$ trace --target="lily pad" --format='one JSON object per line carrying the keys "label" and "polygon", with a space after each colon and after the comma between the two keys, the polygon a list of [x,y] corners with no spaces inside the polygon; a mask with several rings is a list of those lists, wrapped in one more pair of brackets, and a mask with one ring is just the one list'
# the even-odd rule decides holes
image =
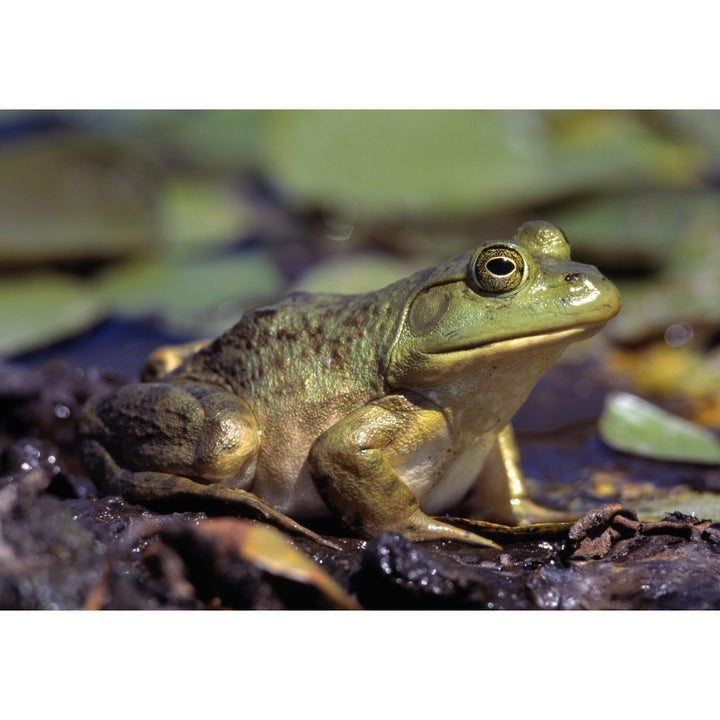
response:
{"label": "lily pad", "polygon": [[100,110],[96,111],[66,111],[60,114],[71,118],[76,123],[95,132],[111,132],[117,135],[128,137],[152,147],[161,156],[190,166],[235,173],[240,169],[255,163],[261,145],[259,141],[267,111],[257,110]]}
{"label": "lily pad", "polygon": [[270,113],[263,154],[268,172],[300,205],[354,207],[361,213],[396,217],[408,214],[420,216],[494,212],[555,199],[566,193],[629,186],[650,180],[673,184],[689,180],[697,172],[700,160],[687,150],[687,144],[658,134],[634,114],[610,112],[589,114],[518,111],[295,111]]}
{"label": "lily pad", "polygon": [[380,255],[366,254],[359,256],[348,256],[328,261],[314,267],[299,279],[295,289],[310,292],[322,292],[351,294],[369,292],[383,287],[395,281],[408,276],[422,267],[422,263],[410,263]]}
{"label": "lily pad", "polygon": [[681,254],[686,237],[699,225],[716,222],[718,214],[718,195],[714,192],[683,192],[663,190],[656,190],[598,197],[566,206],[561,210],[549,214],[548,219],[562,227],[571,239],[572,247],[603,262],[625,268],[634,264],[652,269],[659,268],[668,263],[675,253]]}
{"label": "lily pad", "polygon": [[222,245],[234,240],[251,227],[252,212],[240,199],[237,193],[233,192],[222,182],[200,179],[177,179],[166,184],[162,194],[160,213],[162,226],[161,233],[165,243],[186,246],[195,246]]}
{"label": "lily pad", "polygon": [[156,190],[161,177],[160,166],[127,142],[54,133],[48,136],[16,142],[0,148],[0,260],[4,263],[56,262],[123,257],[143,252],[158,240],[156,220]]}
{"label": "lily pad", "polygon": [[715,465],[720,463],[720,443],[713,433],[629,393],[618,392],[609,395],[599,422],[599,432],[602,439],[613,448],[652,459]]}
{"label": "lily pad", "polygon": [[89,328],[103,316],[103,306],[84,284],[74,279],[50,273],[38,273],[25,276],[5,277],[0,281],[0,356],[9,356],[36,348],[44,344],[59,340]]}
{"label": "lily pad", "polygon": [[708,492],[698,492],[685,490],[664,494],[651,498],[645,498],[633,503],[632,506],[642,520],[661,520],[669,511],[676,511],[688,515],[693,515],[698,518],[707,518],[716,521],[720,520],[720,494]]}
{"label": "lily pad", "polygon": [[175,326],[211,334],[222,331],[239,319],[239,315],[251,305],[276,297],[283,286],[282,279],[274,263],[263,253],[245,253],[231,256],[199,257],[181,254],[138,261],[106,272],[96,281],[96,291],[111,311],[129,314],[158,313]]}
{"label": "lily pad", "polygon": [[670,326],[666,332],[664,341],[660,341],[637,348],[626,349],[616,348],[608,355],[607,368],[610,373],[627,378],[635,389],[644,395],[676,401],[682,399],[684,416],[703,426],[720,429],[720,347],[701,352],[690,345],[694,328],[686,323],[676,326]]}

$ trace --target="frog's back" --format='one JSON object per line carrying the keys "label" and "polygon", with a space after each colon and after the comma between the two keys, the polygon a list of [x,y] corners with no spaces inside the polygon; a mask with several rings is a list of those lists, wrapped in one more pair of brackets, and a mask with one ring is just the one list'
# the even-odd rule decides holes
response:
{"label": "frog's back", "polygon": [[223,385],[252,404],[260,422],[279,411],[282,415],[317,414],[319,408],[324,408],[323,415],[329,410],[364,402],[382,395],[385,389],[384,362],[396,333],[397,321],[377,293],[353,296],[330,294],[293,293],[272,306],[247,311],[238,323],[186,361],[174,375]]}

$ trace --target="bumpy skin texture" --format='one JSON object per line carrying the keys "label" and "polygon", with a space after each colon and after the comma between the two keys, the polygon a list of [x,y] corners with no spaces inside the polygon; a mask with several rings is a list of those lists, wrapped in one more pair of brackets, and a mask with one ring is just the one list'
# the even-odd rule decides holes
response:
{"label": "bumpy skin texture", "polygon": [[494,241],[375,292],[356,296],[294,294],[272,306],[250,311],[232,328],[212,342],[158,351],[149,359],[142,382],[90,401],[79,426],[87,468],[105,489],[138,501],[211,497],[229,506],[251,505],[288,529],[298,528],[293,520],[333,513],[352,531],[366,537],[391,529],[417,540],[448,538],[488,545],[490,541],[430,517],[453,507],[469,496],[481,518],[511,523],[528,519],[528,512],[537,509],[526,496],[509,422],[534,385],[569,343],[590,336],[620,310],[618,290],[593,267],[571,262],[566,237],[548,222],[523,224],[511,241]]}

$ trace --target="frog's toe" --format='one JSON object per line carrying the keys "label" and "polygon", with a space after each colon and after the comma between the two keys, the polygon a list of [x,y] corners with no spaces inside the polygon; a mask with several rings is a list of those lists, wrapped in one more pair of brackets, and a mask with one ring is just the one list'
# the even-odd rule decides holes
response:
{"label": "frog's toe", "polygon": [[527,497],[523,497],[511,500],[511,505],[514,518],[512,524],[518,526],[542,523],[573,522],[579,519],[580,513],[565,510],[550,508],[539,504]]}
{"label": "frog's toe", "polygon": [[427,541],[452,540],[478,546],[502,549],[501,546],[491,540],[473,532],[454,526],[431,517],[419,510],[410,517],[407,527],[401,530],[407,539],[414,541]]}

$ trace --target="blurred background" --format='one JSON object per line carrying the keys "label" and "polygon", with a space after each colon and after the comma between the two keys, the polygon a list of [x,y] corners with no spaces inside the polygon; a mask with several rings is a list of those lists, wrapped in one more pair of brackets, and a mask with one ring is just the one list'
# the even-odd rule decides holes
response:
{"label": "blurred background", "polygon": [[620,374],[645,394],[692,398],[694,419],[719,428],[720,352],[720,113],[714,111],[124,111],[0,112],[0,357],[35,365],[57,358],[79,366],[98,365],[133,375],[150,349],[162,342],[214,335],[233,324],[244,310],[295,289],[355,292],[373,289],[490,239],[510,237],[519,224],[535,217],[559,224],[570,237],[574,259],[596,264],[621,287],[625,307],[600,340],[609,370]]}

